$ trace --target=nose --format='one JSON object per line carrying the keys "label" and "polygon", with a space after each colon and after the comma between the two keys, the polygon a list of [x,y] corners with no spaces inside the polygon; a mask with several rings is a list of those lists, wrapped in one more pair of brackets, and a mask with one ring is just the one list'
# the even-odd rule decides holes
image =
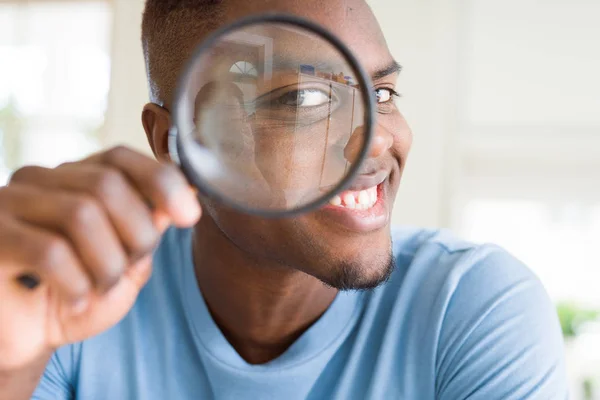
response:
{"label": "nose", "polygon": [[[393,135],[385,129],[373,129],[373,137],[367,154],[367,158],[378,158],[393,146],[394,140]],[[347,160],[352,163],[356,161],[361,151],[365,145],[365,132],[363,126],[359,126],[354,131],[349,141],[344,150],[344,155]]]}

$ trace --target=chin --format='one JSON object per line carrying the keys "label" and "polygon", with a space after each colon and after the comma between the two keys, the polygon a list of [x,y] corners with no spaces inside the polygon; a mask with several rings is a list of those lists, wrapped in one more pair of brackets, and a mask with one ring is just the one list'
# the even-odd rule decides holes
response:
{"label": "chin", "polygon": [[319,240],[312,236],[311,242],[317,246],[310,246],[312,255],[316,252],[322,254],[321,263],[315,265],[310,262],[303,265],[313,265],[312,269],[304,271],[314,276],[327,285],[340,290],[366,290],[373,289],[386,282],[390,277],[395,267],[392,251],[391,233],[388,225],[382,229],[365,234],[351,234],[336,232],[329,232],[327,241]]}
{"label": "chin", "polygon": [[368,263],[357,260],[344,262],[339,263],[329,270],[330,272],[327,276],[318,278],[328,286],[344,291],[357,290],[368,290],[375,289],[389,280],[395,268],[395,263],[391,251],[384,257],[380,257],[373,259]]}

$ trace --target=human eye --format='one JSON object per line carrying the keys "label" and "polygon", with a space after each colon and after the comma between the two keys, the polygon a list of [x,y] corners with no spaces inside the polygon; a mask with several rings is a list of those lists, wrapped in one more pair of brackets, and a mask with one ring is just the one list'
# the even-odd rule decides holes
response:
{"label": "human eye", "polygon": [[312,124],[328,118],[339,108],[342,103],[342,98],[336,90],[329,85],[321,84],[317,82],[308,82],[300,85],[298,84],[291,85],[274,90],[258,97],[254,103],[257,116],[261,122],[266,123],[275,121],[292,123],[299,126]]}
{"label": "human eye", "polygon": [[399,98],[401,96],[398,92],[391,88],[377,88],[375,91],[377,102],[379,104],[385,104],[393,102],[395,98]]}
{"label": "human eye", "polygon": [[316,107],[322,106],[331,102],[332,98],[329,93],[327,93],[322,90],[314,88],[310,88],[308,89],[304,89],[294,90],[286,93],[277,99],[275,101],[286,106],[289,106],[301,108]]}

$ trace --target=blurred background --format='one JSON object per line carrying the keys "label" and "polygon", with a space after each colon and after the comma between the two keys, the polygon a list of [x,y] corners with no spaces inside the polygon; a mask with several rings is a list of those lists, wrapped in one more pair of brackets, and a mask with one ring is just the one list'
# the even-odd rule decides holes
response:
{"label": "blurred background", "polygon": [[[473,242],[498,242],[530,266],[541,279],[556,305],[562,325],[573,399],[600,399],[600,44],[600,1],[588,0],[370,0],[396,58],[404,67],[398,87],[403,96],[399,106],[415,132],[414,145],[394,215],[395,223],[452,229]],[[0,0],[0,185],[5,184],[12,170],[24,164],[53,165],[80,158],[111,145],[124,144],[149,152],[139,117],[147,96],[144,66],[139,38],[143,0]]]}

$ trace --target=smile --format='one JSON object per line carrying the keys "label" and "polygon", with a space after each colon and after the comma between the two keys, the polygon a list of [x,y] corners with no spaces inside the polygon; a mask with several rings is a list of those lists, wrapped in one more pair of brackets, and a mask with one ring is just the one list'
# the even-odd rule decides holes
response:
{"label": "smile", "polygon": [[377,185],[372,187],[358,191],[347,191],[343,192],[339,195],[334,196],[330,201],[330,204],[337,207],[360,210],[369,210],[377,203],[378,197],[378,189]]}
{"label": "smile", "polygon": [[390,206],[387,200],[387,194],[389,190],[389,180],[386,179],[379,183],[368,187],[354,188],[345,191],[332,198],[328,204],[320,210],[319,215],[323,222],[342,228],[346,231],[358,233],[367,233],[379,230],[387,226],[390,220]]}

